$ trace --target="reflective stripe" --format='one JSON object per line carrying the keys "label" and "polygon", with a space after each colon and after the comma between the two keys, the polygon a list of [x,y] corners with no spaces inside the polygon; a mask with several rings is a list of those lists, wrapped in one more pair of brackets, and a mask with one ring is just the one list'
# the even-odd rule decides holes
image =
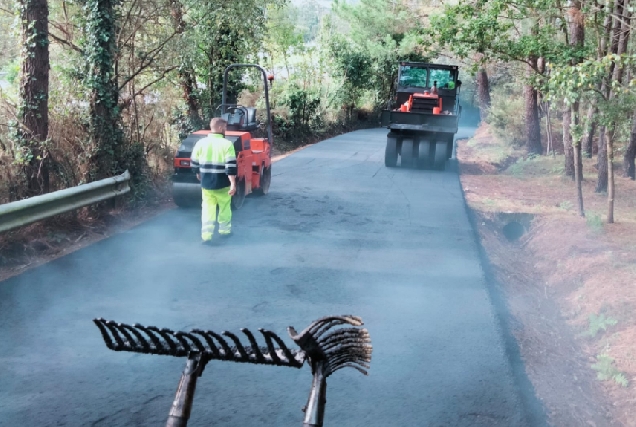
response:
{"label": "reflective stripe", "polygon": [[200,167],[199,170],[203,173],[220,174],[224,174],[226,173],[226,169],[225,168],[221,170],[215,169],[211,169],[203,167]]}
{"label": "reflective stripe", "polygon": [[219,233],[222,234],[227,234],[231,233],[231,223],[229,222],[227,223],[219,223]]}
{"label": "reflective stripe", "polygon": [[232,161],[236,162],[236,156],[227,156],[225,160],[227,164],[228,163]]}

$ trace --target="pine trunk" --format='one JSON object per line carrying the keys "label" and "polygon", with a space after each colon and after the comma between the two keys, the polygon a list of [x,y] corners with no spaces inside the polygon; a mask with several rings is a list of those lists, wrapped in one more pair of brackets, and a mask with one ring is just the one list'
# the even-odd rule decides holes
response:
{"label": "pine trunk", "polygon": [[[530,85],[525,85],[524,88],[525,112],[526,134],[526,148],[529,153],[541,154],[542,150],[540,130],[540,121],[538,111],[538,94],[536,89]],[[537,61],[537,57],[530,57],[529,59],[530,63],[536,65]],[[528,71],[529,76],[533,71],[531,67]]]}
{"label": "pine trunk", "polygon": [[[124,172],[126,160],[123,154],[123,137],[120,125],[120,110],[118,104],[119,95],[114,70],[116,51],[116,15],[115,6],[118,0],[87,0],[86,32],[97,36],[90,37],[86,48],[89,73],[87,81],[91,91],[90,105],[90,132],[95,151],[91,159],[93,180],[101,179]],[[130,173],[135,174],[135,170]]]}
{"label": "pine trunk", "polygon": [[[574,165],[575,173],[574,173],[577,191],[577,197],[578,211],[580,216],[585,216],[584,209],[582,187],[582,164],[581,145],[581,141],[573,141],[573,151]],[[578,105],[572,105],[572,116],[576,117],[577,115]]]}
{"label": "pine trunk", "polygon": [[572,138],[570,130],[572,118],[572,114],[570,106],[566,106],[563,112],[562,120],[563,128],[563,146],[565,157],[565,172],[566,176],[570,177],[574,180],[575,175],[574,156],[574,152],[572,144]]}
{"label": "pine trunk", "polygon": [[595,118],[597,111],[596,102],[594,101],[588,108],[586,119],[586,129],[583,140],[582,147],[585,152],[587,158],[592,158],[593,152],[593,141],[597,126]]}
{"label": "pine trunk", "polygon": [[48,23],[49,12],[46,0],[21,0],[20,5],[20,21],[22,25],[22,37],[23,53],[20,84],[20,102],[19,117],[20,121],[19,136],[19,143],[29,149],[32,156],[25,168],[25,172],[28,180],[28,192],[30,196],[49,191],[48,154],[44,145],[48,135],[49,58]]}
{"label": "pine trunk", "polygon": [[636,112],[635,110],[632,120],[632,125],[629,143],[623,158],[624,170],[624,176],[632,179],[632,180],[636,179],[636,169],[635,165],[636,153]]}
{"label": "pine trunk", "polygon": [[613,155],[613,137],[608,133],[606,133],[605,137],[607,141],[607,163],[608,185],[607,191],[608,197],[608,212],[607,223],[614,223],[614,207],[615,193],[614,178]]}
{"label": "pine trunk", "polygon": [[478,71],[477,76],[477,86],[478,98],[480,113],[480,117],[482,121],[486,120],[491,104],[491,100],[489,83],[489,79],[486,70],[482,68]]}
{"label": "pine trunk", "polygon": [[595,192],[598,193],[603,193],[607,191],[608,179],[607,147],[606,140],[607,129],[605,126],[601,126],[598,144],[597,165],[598,172],[597,177],[597,182]]}

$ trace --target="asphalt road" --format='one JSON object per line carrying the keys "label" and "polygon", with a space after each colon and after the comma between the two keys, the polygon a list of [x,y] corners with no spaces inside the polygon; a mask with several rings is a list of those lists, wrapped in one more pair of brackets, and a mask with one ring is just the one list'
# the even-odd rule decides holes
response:
{"label": "asphalt road", "polygon": [[[488,290],[456,173],[389,169],[382,165],[386,130],[364,130],[340,136],[307,148],[275,164],[270,195],[263,198],[249,198],[233,220],[234,236],[220,247],[204,247],[199,244],[199,211],[171,210],[127,232],[0,283],[0,426],[160,426],[165,420],[185,360],[108,351],[91,319],[96,317],[184,330],[197,327],[222,331],[264,327],[284,335],[289,324],[299,329],[326,314],[354,314],[362,316],[373,340],[374,354],[368,378],[353,370],[338,371],[328,382],[327,427],[448,426],[531,426],[523,401],[524,388],[516,379]],[[299,426],[311,381],[310,370],[211,362],[199,382],[190,426]]]}

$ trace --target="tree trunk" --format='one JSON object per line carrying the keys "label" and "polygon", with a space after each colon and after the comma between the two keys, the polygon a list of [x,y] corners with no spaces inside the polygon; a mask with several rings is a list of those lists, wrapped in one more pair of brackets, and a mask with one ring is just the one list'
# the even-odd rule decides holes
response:
{"label": "tree trunk", "polygon": [[608,210],[607,223],[614,223],[614,208],[615,190],[614,181],[613,152],[613,135],[606,133],[605,137],[607,141],[607,149],[606,147],[607,154],[608,186],[607,190],[608,198]]}
{"label": "tree trunk", "polygon": [[[538,111],[538,94],[536,89],[530,85],[525,85],[524,88],[525,112],[526,134],[526,148],[529,153],[541,154],[542,150],[540,130],[540,121]],[[529,59],[530,63],[536,66],[537,58],[535,57],[530,57]],[[528,70],[528,75],[533,72],[531,66]]]}
{"label": "tree trunk", "polygon": [[593,152],[593,140],[596,130],[597,123],[596,125],[595,115],[597,114],[597,110],[596,101],[592,101],[592,104],[588,108],[586,119],[586,128],[582,144],[582,148],[585,152],[587,158],[592,158]]}
{"label": "tree trunk", "polygon": [[47,0],[20,0],[20,21],[22,25],[22,40],[23,52],[20,83],[20,104],[19,113],[20,125],[18,133],[18,144],[27,148],[31,157],[25,167],[25,171],[28,181],[28,192],[30,196],[50,191],[49,184],[48,153],[44,144],[48,134],[49,59],[48,22],[49,13]]}
{"label": "tree trunk", "polygon": [[201,128],[203,120],[200,115],[199,110],[200,106],[195,92],[196,82],[194,72],[191,68],[184,65],[179,71],[179,78],[184,100],[188,109],[188,116],[190,121],[190,125],[197,130]]}
{"label": "tree trunk", "polygon": [[[574,124],[578,124],[578,102],[572,109],[568,105],[563,113],[563,139],[565,158],[565,174],[575,180],[575,164],[578,159],[575,159],[575,150],[573,146],[571,131],[571,126],[574,119]],[[569,35],[569,44],[573,46],[583,47],[585,33],[584,28],[584,18],[581,12],[581,1],[575,0],[570,2],[570,6],[567,10],[566,17],[568,23]],[[580,61],[579,58],[574,58],[571,62],[573,66]],[[580,141],[573,142],[579,145],[578,153],[580,153]],[[577,181],[583,178],[582,176],[576,177]],[[581,168],[579,168],[577,173],[581,174]]]}
{"label": "tree trunk", "polygon": [[486,121],[491,104],[491,100],[489,83],[489,79],[486,70],[482,67],[477,74],[477,86],[478,98],[480,113],[480,117],[482,121]]}
{"label": "tree trunk", "polygon": [[571,177],[573,181],[575,176],[574,156],[574,152],[572,142],[572,136],[570,130],[572,119],[572,112],[570,106],[566,106],[563,111],[562,121],[563,127],[563,145],[565,157],[565,175]]}
{"label": "tree trunk", "polygon": [[[574,167],[575,171],[574,175],[576,184],[577,192],[578,211],[580,216],[585,216],[584,209],[582,187],[582,164],[581,145],[581,141],[573,141],[573,149]],[[571,108],[571,115],[575,117],[577,116],[578,105],[573,105]]]}
{"label": "tree trunk", "polygon": [[[92,179],[100,179],[124,172],[127,160],[123,154],[123,137],[120,125],[120,110],[118,104],[118,88],[115,80],[114,65],[116,49],[116,15],[115,6],[118,0],[86,0],[86,30],[88,34],[101,36],[89,37],[87,45],[85,49],[89,72],[87,78],[88,85],[91,91],[90,105],[90,135],[95,150],[91,159],[92,167]],[[129,171],[134,175],[137,171]]]}
{"label": "tree trunk", "polygon": [[635,165],[636,153],[636,112],[635,110],[632,120],[632,125],[629,143],[623,158],[624,170],[624,176],[630,178],[635,181],[636,177],[636,169]]}
{"label": "tree trunk", "polygon": [[598,170],[597,179],[597,183],[595,191],[597,193],[603,193],[607,191],[608,179],[607,146],[605,136],[607,132],[607,128],[605,126],[601,126],[598,144],[597,165]]}

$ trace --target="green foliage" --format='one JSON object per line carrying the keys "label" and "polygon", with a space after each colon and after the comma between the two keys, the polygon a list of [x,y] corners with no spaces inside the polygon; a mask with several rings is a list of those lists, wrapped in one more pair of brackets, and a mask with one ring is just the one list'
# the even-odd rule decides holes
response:
{"label": "green foliage", "polygon": [[614,364],[614,359],[606,353],[604,353],[597,356],[597,362],[592,365],[592,369],[594,369],[597,373],[597,379],[602,381],[613,380],[619,385],[623,387],[627,387],[629,383],[624,373],[619,371]]}
{"label": "green foliage", "polygon": [[589,317],[589,325],[585,335],[591,337],[595,337],[601,330],[606,331],[609,326],[615,326],[618,322],[617,320],[606,316],[602,313],[598,315],[592,314]]}
{"label": "green foliage", "polygon": [[364,94],[368,94],[374,107],[385,105],[393,89],[397,76],[397,64],[399,60],[425,61],[432,53],[423,43],[420,35],[423,30],[422,25],[414,13],[406,4],[391,2],[384,0],[362,0],[355,4],[336,1],[333,7],[335,17],[329,24],[330,30],[334,32],[339,28],[346,28],[342,32],[333,34],[329,44],[337,74],[343,79],[342,93],[342,103],[346,105],[358,105]]}
{"label": "green foliage", "polygon": [[526,168],[530,163],[534,163],[538,157],[535,153],[531,153],[525,158],[521,157],[507,169],[507,172],[515,176],[520,177],[526,172]]}
{"label": "green foliage", "polygon": [[513,88],[505,86],[492,91],[492,103],[488,115],[487,122],[491,125],[496,136],[497,136],[507,143],[515,147],[522,147],[525,143],[525,122],[523,113],[524,109],[524,102],[522,97]]}
{"label": "green foliage", "polygon": [[567,200],[559,202],[558,207],[563,210],[567,211],[571,211],[572,210],[574,206],[571,201]]}
{"label": "green foliage", "polygon": [[599,233],[603,231],[604,225],[603,221],[600,215],[596,213],[592,212],[588,212],[586,216],[586,222],[588,227],[593,231],[597,233]]}
{"label": "green foliage", "polygon": [[542,57],[551,62],[564,64],[574,58],[578,58],[586,54],[585,50],[569,46],[559,35],[561,28],[554,23],[564,18],[558,4],[550,0],[512,0],[474,1],[461,0],[456,4],[445,6],[442,14],[435,14],[431,19],[430,37],[462,58],[466,58],[477,52],[482,55],[481,61],[497,60],[506,62],[513,61],[525,61],[530,57]]}
{"label": "green foliage", "polygon": [[16,85],[18,82],[18,78],[20,70],[20,59],[16,58],[8,64],[3,70],[6,74],[6,81],[12,85]]}

